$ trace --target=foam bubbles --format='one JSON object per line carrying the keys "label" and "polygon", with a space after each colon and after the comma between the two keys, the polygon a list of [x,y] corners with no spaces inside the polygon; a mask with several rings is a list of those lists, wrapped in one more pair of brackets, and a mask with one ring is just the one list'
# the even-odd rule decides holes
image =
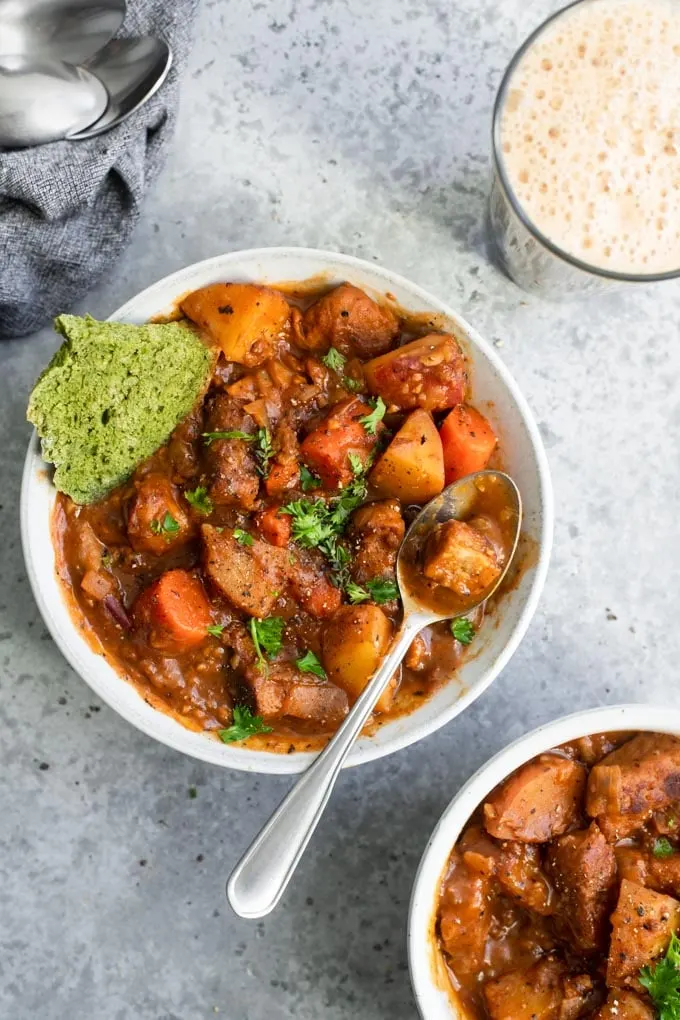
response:
{"label": "foam bubbles", "polygon": [[593,265],[625,273],[657,273],[680,269],[680,202],[667,200],[680,190],[680,4],[675,0],[588,0],[555,19],[534,43],[517,66],[501,119],[501,139],[507,176],[529,218],[558,246]]}

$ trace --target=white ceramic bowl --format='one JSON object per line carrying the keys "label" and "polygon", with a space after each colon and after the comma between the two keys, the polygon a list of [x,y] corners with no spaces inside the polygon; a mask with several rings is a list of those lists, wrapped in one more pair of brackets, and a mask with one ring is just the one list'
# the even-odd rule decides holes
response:
{"label": "white ceramic bowl", "polygon": [[[448,306],[399,275],[349,256],[296,248],[266,248],[222,255],[191,266],[156,283],[114,312],[110,319],[138,323],[170,311],[177,298],[189,291],[216,281],[291,282],[317,277],[328,284],[348,281],[379,296],[389,292],[404,309],[438,314],[461,339],[470,357],[474,401],[484,407],[499,431],[506,465],[522,493],[525,514],[524,531],[537,553],[514,589],[504,596],[495,619],[479,635],[474,654],[453,680],[413,713],[382,726],[374,736],[360,738],[346,763],[353,766],[389,754],[434,732],[476,699],[502,670],[521,641],[537,605],[547,572],[553,531],[553,498],[546,456],[534,419],[513,378],[490,346]],[[311,752],[283,755],[224,745],[208,735],[190,731],[171,717],[149,706],[131,683],[126,682],[83,638],[70,615],[57,582],[49,521],[56,495],[40,453],[39,441],[34,433],[26,457],[21,494],[21,532],[26,565],[33,592],[48,629],[70,664],[103,700],[135,726],[156,739],[191,756],[218,765],[262,773],[291,773],[303,771],[314,757]]]}
{"label": "white ceramic bowl", "polygon": [[511,744],[484,764],[456,794],[446,809],[430,838],[417,871],[410,904],[408,928],[408,950],[411,981],[422,1020],[468,1020],[467,1016],[458,1009],[441,954],[436,944],[435,925],[440,886],[451,851],[473,812],[499,783],[522,764],[539,754],[565,742],[587,735],[625,730],[650,731],[680,736],[680,711],[666,707],[627,704],[578,712],[537,728]]}

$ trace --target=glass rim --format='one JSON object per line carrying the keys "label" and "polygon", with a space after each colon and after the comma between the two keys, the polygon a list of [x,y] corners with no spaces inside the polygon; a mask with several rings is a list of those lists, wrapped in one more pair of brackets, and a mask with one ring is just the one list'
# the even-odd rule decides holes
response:
{"label": "glass rim", "polygon": [[680,268],[660,273],[625,273],[595,266],[568,252],[552,241],[537,227],[522,207],[507,175],[502,154],[500,122],[510,82],[519,63],[526,53],[548,26],[572,9],[583,4],[596,4],[599,0],[574,0],[543,20],[514,53],[504,73],[494,101],[492,124],[492,152],[494,169],[513,211],[527,231],[545,248],[561,260],[590,275],[618,282],[647,283],[676,279],[680,276]]}

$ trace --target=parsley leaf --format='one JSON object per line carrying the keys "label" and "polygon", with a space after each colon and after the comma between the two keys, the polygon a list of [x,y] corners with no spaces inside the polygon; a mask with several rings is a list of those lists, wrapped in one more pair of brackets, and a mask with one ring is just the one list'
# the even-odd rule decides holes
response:
{"label": "parsley leaf", "polygon": [[263,478],[267,477],[269,470],[269,463],[274,455],[270,432],[268,428],[259,428],[257,434],[255,452],[258,472]]}
{"label": "parsley leaf", "polygon": [[386,406],[379,395],[375,402],[373,411],[369,414],[359,419],[359,421],[364,427],[367,433],[374,436],[377,434],[377,426],[384,416],[386,412]]}
{"label": "parsley leaf", "polygon": [[399,593],[397,585],[393,580],[376,578],[366,583],[366,586],[372,597],[373,601],[380,605],[399,597]]}
{"label": "parsley leaf", "polygon": [[320,661],[313,651],[308,650],[303,656],[295,660],[299,671],[312,673],[322,679],[326,679],[327,675]]}
{"label": "parsley leaf", "polygon": [[680,1016],[680,939],[673,933],[665,957],[655,965],[642,967],[639,976],[640,983],[648,992],[658,1010],[659,1020],[679,1020]]}
{"label": "parsley leaf", "polygon": [[153,534],[158,535],[170,535],[179,531],[180,527],[179,523],[174,519],[167,510],[162,519],[158,520],[152,520],[150,527]]}
{"label": "parsley leaf", "polygon": [[219,637],[224,629],[224,625],[209,625],[206,629],[208,634],[213,635],[211,636]]}
{"label": "parsley leaf", "polygon": [[239,528],[235,528],[233,534],[236,541],[243,546],[253,546],[254,542],[253,536],[247,532]]}
{"label": "parsley leaf", "polygon": [[319,488],[322,484],[320,479],[318,478],[303,464],[300,468],[301,488],[306,492],[312,489]]}
{"label": "parsley leaf", "polygon": [[352,378],[345,375],[342,380],[343,386],[351,392],[355,393],[361,390],[363,385],[361,381]]}
{"label": "parsley leaf", "polygon": [[282,644],[282,637],[285,621],[279,617],[269,617],[263,620],[252,617],[250,621],[250,632],[260,664],[266,668],[265,654],[270,660],[278,653]]}
{"label": "parsley leaf", "polygon": [[346,585],[346,592],[351,603],[356,604],[370,599],[380,605],[399,597],[398,587],[393,580],[376,578],[369,581],[362,587],[352,582]]}
{"label": "parsley leaf", "polygon": [[450,627],[453,637],[463,645],[469,645],[475,634],[475,629],[472,623],[466,617],[460,617],[451,621]]}
{"label": "parsley leaf", "polygon": [[250,736],[260,733],[267,733],[272,732],[272,727],[265,725],[261,716],[253,715],[249,708],[243,705],[233,705],[233,723],[229,728],[218,731],[220,738],[224,743],[247,740]]}
{"label": "parsley leaf", "polygon": [[293,540],[305,548],[319,548],[329,561],[333,572],[333,579],[337,586],[342,587],[348,580],[349,553],[338,541],[352,512],[363,502],[366,494],[366,484],[363,473],[356,476],[339,494],[326,502],[321,497],[314,500],[302,499],[294,501],[282,507],[280,512],[289,515],[293,518],[291,532]]}
{"label": "parsley leaf", "polygon": [[206,446],[209,446],[213,441],[220,440],[240,440],[252,442],[256,439],[256,435],[240,430],[227,430],[223,431],[206,432],[202,433]]}
{"label": "parsley leaf", "polygon": [[652,851],[654,857],[658,859],[664,859],[673,855],[675,851],[672,845],[668,839],[664,837],[660,837],[655,840]]}
{"label": "parsley leaf", "polygon": [[338,374],[342,373],[346,360],[346,359],[335,347],[331,346],[328,352],[322,359],[323,363],[330,369]]}
{"label": "parsley leaf", "polygon": [[207,488],[203,486],[198,486],[194,491],[184,491],[185,497],[191,506],[198,512],[204,515],[210,515],[213,511],[213,505],[212,501],[208,495]]}

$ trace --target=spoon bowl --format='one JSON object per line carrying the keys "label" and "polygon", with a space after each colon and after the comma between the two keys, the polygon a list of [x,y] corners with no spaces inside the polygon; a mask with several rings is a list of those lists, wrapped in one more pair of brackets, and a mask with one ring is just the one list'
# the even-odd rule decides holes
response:
{"label": "spoon bowl", "polygon": [[47,59],[35,60],[20,56],[0,57],[0,148],[18,148],[42,144],[61,139],[70,131],[85,128],[100,118],[108,106],[108,94],[101,82],[86,69]]}
{"label": "spoon bowl", "polygon": [[123,23],[126,10],[125,0],[0,0],[0,55],[19,56],[34,60],[39,58],[64,61],[76,65],[91,57],[110,41]]}
{"label": "spoon bowl", "polygon": [[151,37],[142,38],[113,40],[87,63],[87,69],[104,84],[109,96],[109,104],[103,116],[83,130],[71,130],[66,137],[70,140],[82,140],[93,137],[109,130],[123,121],[153,96],[163,83],[172,65],[172,51],[164,40]]}
{"label": "spoon bowl", "polygon": [[[469,476],[451,485],[424,507],[412,523],[401,546],[397,563],[397,575],[403,606],[403,618],[385,658],[326,747],[287,795],[234,869],[227,884],[227,895],[233,910],[243,918],[263,917],[275,907],[286,888],[322,815],[345,759],[415,637],[428,624],[469,613],[492,595],[506,576],[518,544],[522,518],[521,498],[516,485],[508,475],[495,471],[483,471]],[[502,522],[504,559],[500,573],[486,589],[475,597],[451,599],[451,592],[429,582],[419,572],[424,546],[438,526],[452,520],[464,521],[493,508]]]}

